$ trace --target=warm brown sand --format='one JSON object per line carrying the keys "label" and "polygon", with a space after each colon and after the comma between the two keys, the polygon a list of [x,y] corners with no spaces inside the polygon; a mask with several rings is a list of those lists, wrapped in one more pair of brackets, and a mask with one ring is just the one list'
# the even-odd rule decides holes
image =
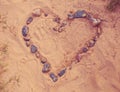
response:
{"label": "warm brown sand", "polygon": [[[118,10],[114,13],[110,13],[105,9],[106,3],[107,5],[107,0],[0,0],[0,92],[120,92],[120,33],[120,10]],[[42,8],[47,7],[53,12],[58,15],[62,18],[65,19],[68,12],[72,10],[73,12],[79,9],[83,9],[94,14],[99,17],[105,20],[102,24],[103,32],[97,43],[94,48],[91,49],[88,53],[82,60],[80,63],[72,65],[72,69],[67,71],[65,75],[59,79],[56,83],[52,82],[48,75],[41,72],[42,65],[38,59],[32,54],[30,52],[29,48],[26,47],[24,42],[22,38],[21,29],[24,24],[26,19],[34,8]],[[68,27],[66,27],[66,31],[61,33],[61,34],[53,32],[51,29],[55,23],[52,22],[52,17],[48,15],[48,19],[43,17],[39,18],[36,18],[30,26],[30,33],[32,41],[38,46],[41,53],[46,57],[47,57],[53,68],[52,69],[55,73],[57,70],[65,60],[70,60],[74,53],[81,47],[84,42],[90,38],[94,34],[94,30],[89,23],[89,22],[83,19],[76,20]],[[2,71],[3,67],[6,70]]]}

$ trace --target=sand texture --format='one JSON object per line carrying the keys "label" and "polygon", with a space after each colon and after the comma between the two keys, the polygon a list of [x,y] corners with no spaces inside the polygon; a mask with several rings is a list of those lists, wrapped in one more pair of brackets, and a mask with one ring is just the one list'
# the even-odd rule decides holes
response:
{"label": "sand texture", "polygon": [[[0,0],[0,92],[120,92],[120,8],[115,12],[110,12],[105,9],[108,0]],[[70,65],[71,62],[66,62],[72,60],[76,53],[83,45],[83,44],[93,36],[94,36],[95,30],[87,20],[83,19],[76,19],[69,24],[65,28],[61,33],[55,31],[51,29],[57,25],[53,20],[54,16],[58,16],[63,20],[67,18],[67,14],[71,11],[75,11],[78,10],[84,10],[103,20],[101,26],[103,31],[101,35],[97,41],[94,47],[87,52],[79,63]],[[21,31],[26,22],[26,20],[30,15],[33,9],[38,8],[43,9],[48,16],[41,15],[40,17],[36,17],[30,25],[29,23],[30,38],[32,43],[36,45],[42,55],[46,57],[52,67],[52,71],[56,74],[59,70],[63,68],[63,66],[68,66],[66,73],[55,82],[52,81],[48,74],[45,74],[41,72],[43,66],[40,62],[40,60],[36,58],[34,54],[30,52],[30,48],[25,45]]]}

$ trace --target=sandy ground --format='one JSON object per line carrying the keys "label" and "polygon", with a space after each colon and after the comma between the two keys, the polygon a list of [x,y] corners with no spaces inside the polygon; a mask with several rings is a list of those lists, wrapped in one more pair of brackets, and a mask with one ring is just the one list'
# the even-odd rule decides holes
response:
{"label": "sandy ground", "polygon": [[[105,9],[106,3],[107,5],[107,0],[0,0],[0,59],[0,64],[2,67],[0,67],[0,92],[89,92],[120,92],[120,40],[119,42],[120,36],[120,9],[114,13],[110,13]],[[71,11],[75,11],[79,9],[82,9],[92,13],[104,20],[102,26],[103,32],[97,43],[88,53],[82,60],[79,64],[73,64],[71,70],[67,70],[66,74],[62,77],[56,82],[52,82],[48,75],[41,72],[42,66],[39,61],[34,55],[30,53],[30,49],[26,47],[22,37],[21,30],[27,18],[31,12],[35,8],[42,8],[47,7],[53,12],[58,15],[62,18],[65,19],[68,12]],[[37,45],[41,53],[46,57],[47,57],[53,68],[52,69],[55,73],[61,66],[65,60],[70,60],[74,54],[82,45],[87,40],[94,34],[94,30],[88,22],[84,19],[76,20],[69,26],[66,27],[66,31],[59,34],[50,29],[56,24],[52,22],[52,17],[48,15],[48,19],[41,15],[41,18],[36,18],[30,25],[30,33],[32,41]],[[2,72],[3,67],[5,71]]]}

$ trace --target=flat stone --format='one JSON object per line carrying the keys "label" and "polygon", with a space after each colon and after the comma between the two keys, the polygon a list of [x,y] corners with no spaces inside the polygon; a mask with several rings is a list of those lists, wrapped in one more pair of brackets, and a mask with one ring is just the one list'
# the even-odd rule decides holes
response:
{"label": "flat stone", "polygon": [[33,17],[29,17],[26,22],[26,24],[30,24],[33,20]]}
{"label": "flat stone", "polygon": [[29,32],[29,27],[27,26],[23,26],[22,30],[22,34],[25,38],[28,34]]}
{"label": "flat stone", "polygon": [[31,53],[33,53],[37,52],[37,47],[35,45],[31,45]]}
{"label": "flat stone", "polygon": [[46,73],[50,71],[51,65],[50,64],[46,62],[47,63],[44,63],[42,70],[43,73]]}
{"label": "flat stone", "polygon": [[43,11],[39,8],[37,8],[32,11],[33,16],[37,17],[41,16],[42,12]]}
{"label": "flat stone", "polygon": [[50,78],[54,81],[52,82],[56,82],[58,79],[58,78],[54,73],[51,73],[49,74]]}
{"label": "flat stone", "polygon": [[79,10],[75,12],[73,16],[75,17],[73,18],[83,18],[87,16],[86,12],[83,10]]}
{"label": "flat stone", "polygon": [[65,74],[66,70],[66,68],[62,70],[58,73],[58,76],[61,77]]}

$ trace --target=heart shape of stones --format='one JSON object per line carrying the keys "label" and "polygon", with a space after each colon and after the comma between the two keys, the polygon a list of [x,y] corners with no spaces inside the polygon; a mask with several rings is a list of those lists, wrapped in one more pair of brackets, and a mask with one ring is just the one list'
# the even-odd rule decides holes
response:
{"label": "heart shape of stones", "polygon": [[[83,46],[78,53],[76,55],[74,59],[76,59],[72,62],[80,62],[82,58],[84,53],[87,53],[90,48],[94,47],[95,44],[97,40],[100,36],[102,34],[102,30],[100,24],[101,24],[101,20],[99,18],[95,18],[90,14],[88,13],[84,10],[78,10],[75,12],[71,12],[67,15],[67,19],[61,22],[61,19],[53,13],[51,13],[54,17],[53,21],[59,24],[57,25],[59,26],[54,27],[53,30],[57,32],[60,32],[65,31],[63,29],[67,23],[67,22],[72,21],[75,19],[82,18],[89,20],[92,26],[96,28],[96,32],[95,36],[84,44],[84,48]],[[61,77],[64,75],[67,69],[67,67],[64,68],[56,74],[52,72],[50,72],[51,68],[51,64],[48,62],[47,58],[42,55],[38,50],[37,46],[36,46],[32,43],[30,38],[29,35],[29,29],[28,25],[32,22],[35,17],[40,17],[43,13],[46,18],[49,13],[50,12],[47,12],[40,8],[37,8],[33,10],[30,16],[26,21],[25,25],[22,28],[22,32],[23,38],[25,42],[27,47],[30,47],[30,51],[35,54],[36,58],[40,59],[40,60],[43,65],[42,72],[44,73],[48,73],[50,77],[53,81],[54,82],[56,82],[58,80],[58,76]],[[69,67],[72,63],[71,61],[70,65],[68,65]]]}

